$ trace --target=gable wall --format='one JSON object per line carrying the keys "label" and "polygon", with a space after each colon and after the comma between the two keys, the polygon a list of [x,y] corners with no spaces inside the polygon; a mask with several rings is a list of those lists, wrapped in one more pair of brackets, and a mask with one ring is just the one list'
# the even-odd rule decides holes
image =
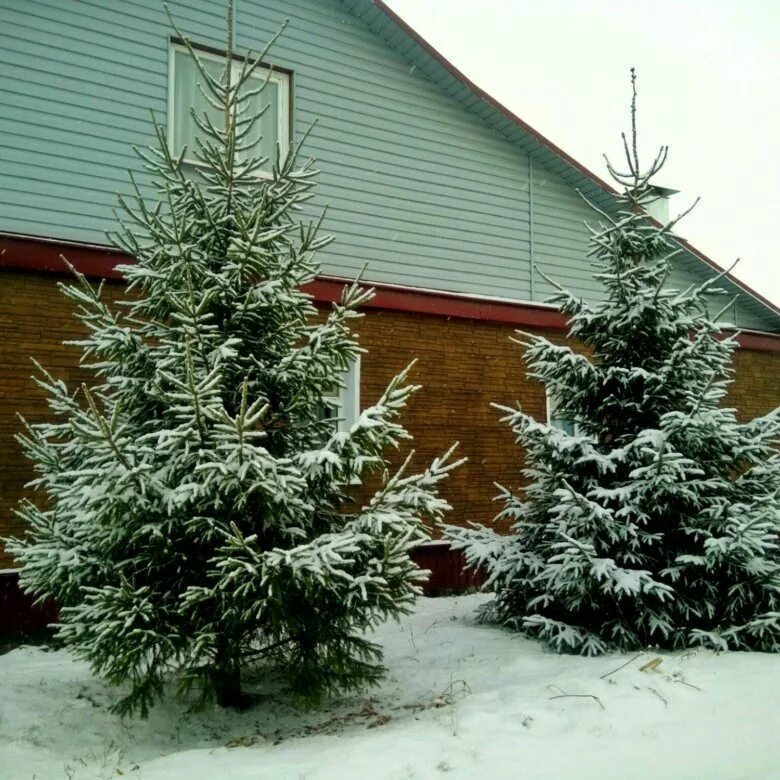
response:
{"label": "gable wall", "polygon": [[[321,174],[316,206],[329,205],[327,229],[338,237],[324,258],[326,274],[352,276],[368,261],[371,280],[476,293],[528,297],[528,159],[418,74],[336,1],[238,0],[236,48],[258,50],[288,17],[290,24],[269,59],[294,71],[295,132],[300,136],[315,119],[318,123],[304,151],[316,157]],[[127,169],[140,170],[130,146],[153,143],[149,107],[165,122],[166,114],[169,26],[159,0],[137,0],[133,3],[44,0],[30,0],[22,6],[12,0],[0,0],[0,14],[4,21],[0,50],[7,110],[0,120],[0,155],[7,174],[0,184],[0,230],[105,244],[105,230],[114,227],[115,192],[128,192]],[[224,48],[223,0],[194,0],[170,4],[179,26],[196,42]]]}
{"label": "gable wall", "polygon": [[[258,49],[289,19],[289,26],[275,47],[269,60],[294,71],[294,123],[297,136],[318,121],[304,151],[316,157],[321,174],[312,213],[328,204],[327,230],[338,238],[322,256],[325,274],[352,277],[367,263],[366,280],[520,300],[543,300],[552,288],[538,276],[531,280],[531,260],[557,281],[592,299],[600,296],[585,258],[588,237],[582,221],[594,216],[575,191],[430,82],[335,0],[236,0],[237,50]],[[166,122],[169,26],[160,0],[71,0],[65,4],[59,0],[0,0],[0,89],[5,111],[0,116],[0,231],[103,244],[115,223],[116,192],[129,192],[127,169],[135,171],[144,188],[145,177],[131,148],[153,143],[149,109]],[[189,0],[169,4],[178,25],[196,42],[224,48],[224,0]],[[746,313],[740,325],[761,329],[766,323]],[[690,283],[692,272],[681,268],[679,284]]]}

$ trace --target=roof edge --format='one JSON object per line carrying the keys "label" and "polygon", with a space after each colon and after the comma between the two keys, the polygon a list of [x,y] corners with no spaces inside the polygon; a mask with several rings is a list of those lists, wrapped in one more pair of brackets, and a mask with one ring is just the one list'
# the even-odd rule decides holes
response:
{"label": "roof edge", "polygon": [[[554,154],[573,167],[607,193],[614,196],[619,194],[615,188],[527,123],[470,79],[449,60],[405,21],[382,0],[371,0],[372,4],[405,34],[445,68],[449,73],[477,96],[518,126]],[[743,291],[771,310],[775,315],[780,316],[780,307],[745,283],[735,277],[719,264],[691,244],[685,239],[673,237],[681,246]],[[650,219],[656,224],[660,224],[655,219]]]}
{"label": "roof edge", "polygon": [[456,78],[481,99],[486,102],[570,165],[574,167],[591,180],[598,186],[614,196],[619,193],[608,183],[571,156],[472,81],[449,60],[406,22],[382,0],[370,0],[373,4],[407,35],[423,48]]}

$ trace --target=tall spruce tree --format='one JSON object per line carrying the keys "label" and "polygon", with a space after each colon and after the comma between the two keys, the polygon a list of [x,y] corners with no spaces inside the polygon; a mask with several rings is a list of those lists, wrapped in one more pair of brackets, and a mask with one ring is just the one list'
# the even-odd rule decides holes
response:
{"label": "tall spruce tree", "polygon": [[725,335],[707,306],[717,291],[718,277],[680,292],[666,286],[674,258],[680,251],[671,233],[679,218],[659,227],[646,217],[646,208],[656,196],[651,181],[665,163],[666,147],[643,173],[637,152],[635,87],[632,102],[632,144],[624,143],[628,172],[608,171],[623,189],[616,217],[600,211],[601,225],[591,231],[590,253],[606,295],[602,303],[588,303],[560,287],[552,299],[569,318],[568,334],[587,348],[584,354],[531,334],[522,334],[531,377],[541,381],[558,404],[556,416],[573,421],[568,432],[534,419],[520,409],[499,407],[527,453],[526,486],[523,491],[500,490],[504,507],[496,519],[514,523],[505,537],[486,527],[449,528],[448,536],[473,567],[485,570],[492,598],[481,615],[542,640],[556,650],[595,654],[614,648],[639,649],[653,644],[672,649],[691,645],[780,652],[780,408],[751,422],[739,423],[734,409],[721,406],[733,377],[731,362],[737,344],[735,334]]}
{"label": "tall spruce tree", "polygon": [[[30,528],[26,538],[9,540],[9,550],[23,565],[20,582],[28,592],[61,604],[60,638],[111,683],[127,687],[115,710],[145,714],[173,672],[184,690],[196,686],[225,706],[242,703],[242,675],[261,664],[282,671],[295,693],[307,699],[373,682],[382,674],[380,648],[362,634],[379,621],[408,611],[426,575],[410,560],[409,549],[428,535],[421,518],[440,519],[449,506],[437,494],[437,484],[455,465],[447,454],[421,473],[408,473],[408,463],[388,477],[383,451],[410,437],[397,418],[416,386],[406,383],[408,368],[394,378],[380,398],[345,432],[335,431],[327,399],[361,349],[350,325],[373,292],[351,285],[323,319],[302,289],[319,271],[314,254],[331,240],[319,234],[320,224],[293,221],[313,186],[312,160],[298,165],[299,144],[280,152],[270,180],[256,177],[267,160],[258,154],[249,80],[267,53],[244,59],[238,75],[231,71],[232,41],[228,34],[228,56],[221,77],[214,77],[186,43],[198,67],[203,97],[225,117],[223,127],[193,112],[199,133],[195,154],[202,165],[194,170],[168,148],[163,129],[155,124],[160,147],[140,153],[159,193],[159,202],[147,203],[137,187],[134,199],[123,201],[122,229],[115,242],[136,261],[120,268],[133,294],[111,308],[79,273],[77,284],[63,287],[90,332],[79,344],[96,381],[73,390],[44,371],[41,381],[56,421],[30,425],[20,440],[35,466],[42,502],[23,501],[18,512]],[[349,502],[349,484],[377,468],[385,471],[382,486],[364,506]]]}

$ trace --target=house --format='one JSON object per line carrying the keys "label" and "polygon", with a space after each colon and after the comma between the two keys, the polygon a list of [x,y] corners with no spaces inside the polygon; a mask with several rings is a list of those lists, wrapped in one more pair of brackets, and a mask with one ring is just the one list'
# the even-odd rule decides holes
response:
{"label": "house", "polygon": [[[534,265],[587,298],[600,296],[585,258],[588,235],[583,222],[594,217],[577,190],[606,212],[615,208],[612,188],[476,86],[412,30],[380,0],[238,0],[234,19],[236,50],[258,50],[289,18],[289,25],[268,58],[274,69],[265,98],[271,107],[264,120],[263,138],[284,143],[318,121],[305,147],[321,169],[314,206],[329,205],[326,227],[338,239],[322,253],[323,275],[309,290],[323,304],[339,297],[343,284],[368,263],[364,277],[378,292],[359,328],[367,354],[353,370],[340,403],[347,421],[364,399],[375,398],[392,375],[417,356],[416,380],[425,384],[404,417],[421,460],[433,458],[457,439],[469,460],[446,485],[454,522],[487,521],[493,514],[494,481],[516,485],[523,457],[489,403],[519,401],[536,416],[550,414],[542,387],[525,379],[520,350],[508,339],[517,327],[562,339],[563,317],[544,301],[552,287],[532,270]],[[109,247],[105,232],[115,226],[116,192],[128,192],[128,168],[148,187],[132,147],[154,143],[149,107],[165,125],[172,145],[180,145],[191,135],[187,110],[198,97],[188,64],[159,0],[119,2],[29,0],[22,5],[0,0],[3,112],[0,122],[0,366],[0,535],[22,531],[12,511],[31,472],[12,436],[21,429],[16,412],[37,420],[47,413],[43,399],[29,379],[31,354],[65,380],[76,381],[76,350],[61,343],[80,334],[57,284],[66,272],[60,254],[89,276],[116,278],[115,264],[128,259]],[[729,275],[721,282],[738,300],[728,316],[742,331],[733,401],[747,418],[769,411],[780,402],[780,309]],[[177,0],[169,5],[178,24],[216,68],[224,55],[224,0]],[[670,284],[685,287],[720,273],[716,264],[683,240]],[[438,586],[462,584],[458,562],[442,544],[420,550],[420,561],[434,569]],[[13,626],[14,562],[0,551],[2,625]]]}

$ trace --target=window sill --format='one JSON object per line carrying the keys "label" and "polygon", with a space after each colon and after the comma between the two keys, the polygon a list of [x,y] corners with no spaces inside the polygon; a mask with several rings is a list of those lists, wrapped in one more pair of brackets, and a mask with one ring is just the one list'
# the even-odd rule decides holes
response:
{"label": "window sill", "polygon": [[[202,162],[188,159],[185,158],[182,162],[183,167],[186,168],[204,170],[210,170],[211,167]],[[265,181],[273,181],[273,174],[269,171],[258,171],[252,174],[251,178],[256,179],[260,182]]]}

